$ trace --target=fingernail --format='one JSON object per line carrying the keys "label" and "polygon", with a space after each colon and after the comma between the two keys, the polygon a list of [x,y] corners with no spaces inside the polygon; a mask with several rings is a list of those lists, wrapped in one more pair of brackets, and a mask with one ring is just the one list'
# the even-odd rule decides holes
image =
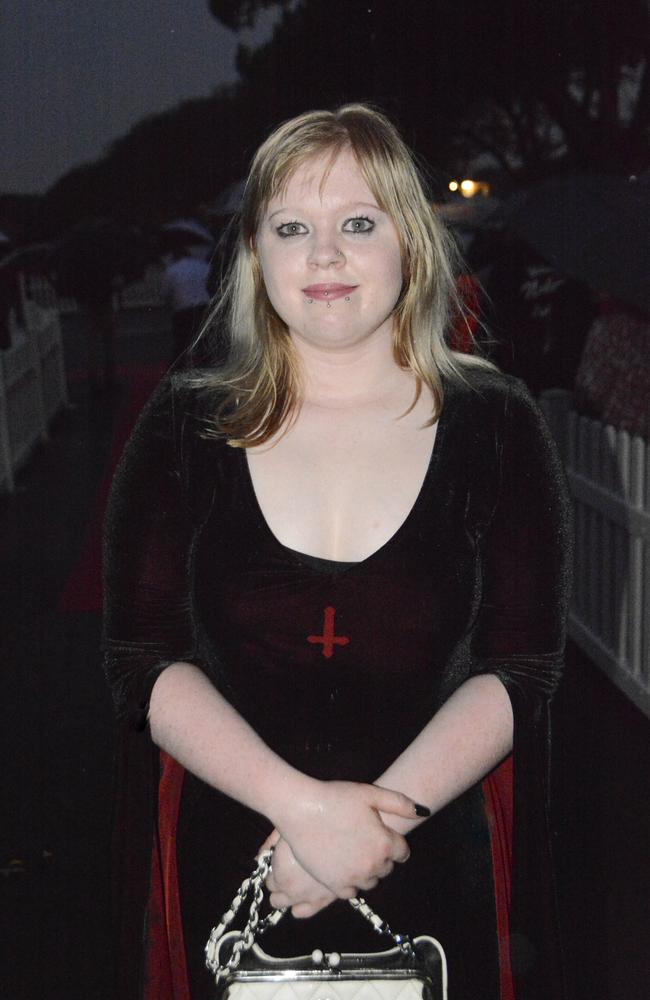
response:
{"label": "fingernail", "polygon": [[423,818],[431,816],[431,810],[424,805],[417,803],[416,802],[414,807],[416,815]]}

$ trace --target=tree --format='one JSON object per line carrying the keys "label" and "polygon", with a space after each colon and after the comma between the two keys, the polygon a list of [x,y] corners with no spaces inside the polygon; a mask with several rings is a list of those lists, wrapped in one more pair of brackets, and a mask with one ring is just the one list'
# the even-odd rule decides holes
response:
{"label": "tree", "polygon": [[275,6],[290,7],[290,0],[280,0],[279,4],[274,0],[209,0],[209,7],[214,16],[224,24],[229,29],[236,32],[244,28],[249,28],[253,27],[259,13],[263,10]]}
{"label": "tree", "polygon": [[222,87],[213,97],[188,101],[169,111],[146,118],[113,144],[105,157],[94,163],[82,165],[67,174],[50,189],[43,200],[43,216],[47,221],[48,235],[57,233],[82,220],[97,217],[109,217],[118,222],[145,225],[155,224],[175,215],[188,214],[203,202],[209,202],[229,183],[241,175],[245,166],[243,148],[248,148],[246,140],[248,125],[254,118],[246,106],[246,98],[236,86]]}
{"label": "tree", "polygon": [[[553,0],[544,4],[518,1],[495,6],[484,1],[471,5],[475,30],[467,33],[471,40],[469,52],[473,66],[472,96],[479,95],[469,107],[462,123],[469,139],[473,133],[481,144],[480,124],[488,109],[510,130],[511,150],[529,168],[538,169],[561,156],[576,169],[628,169],[642,159],[648,148],[648,88],[650,84],[650,18],[647,0],[621,0],[615,5],[574,0]],[[638,75],[638,85],[630,96],[628,109],[623,109],[620,96],[634,66]]]}
{"label": "tree", "polygon": [[[491,0],[403,0],[398,5],[392,0],[282,0],[282,17],[269,44],[254,52],[241,48],[239,64],[245,88],[255,89],[262,97],[268,122],[311,106],[331,106],[346,100],[371,99],[386,108],[400,121],[410,140],[430,161],[440,163],[443,150],[467,155],[490,149],[505,170],[535,176],[560,160],[581,169],[632,169],[647,156],[650,103],[650,14],[647,0],[545,0],[503,0],[498,5]],[[232,29],[251,24],[269,4],[266,0],[210,0],[210,10]]]}

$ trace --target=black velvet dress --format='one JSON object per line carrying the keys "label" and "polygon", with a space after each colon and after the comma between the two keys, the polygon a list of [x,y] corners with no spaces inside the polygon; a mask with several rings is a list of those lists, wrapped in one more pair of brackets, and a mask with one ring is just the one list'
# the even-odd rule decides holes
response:
{"label": "black velvet dress", "polygon": [[[149,692],[160,670],[178,658],[198,664],[270,746],[298,768],[316,777],[372,781],[400,754],[453,691],[473,674],[497,674],[511,697],[515,721],[514,767],[515,839],[508,941],[499,940],[494,818],[487,807],[484,784],[475,786],[409,836],[412,857],[367,897],[376,910],[401,932],[434,934],[448,951],[452,1000],[501,1000],[504,962],[513,970],[517,1000],[558,1000],[562,998],[547,820],[549,738],[548,708],[561,668],[570,553],[568,504],[561,467],[539,412],[520,383],[500,375],[476,373],[467,388],[448,385],[433,454],[417,503],[395,535],[367,560],[353,564],[316,563],[282,546],[269,530],[254,495],[245,453],[199,435],[206,401],[171,381],[162,386],[141,418],[116,477],[106,530],[106,665],[123,728],[116,848],[122,871],[116,882],[122,996],[158,999],[210,996],[210,981],[202,966],[202,947],[270,829],[269,821],[208,788],[154,749],[145,728]],[[298,954],[315,948],[374,951],[381,943],[344,902],[307,921],[284,920],[266,939],[265,947],[274,954]]]}

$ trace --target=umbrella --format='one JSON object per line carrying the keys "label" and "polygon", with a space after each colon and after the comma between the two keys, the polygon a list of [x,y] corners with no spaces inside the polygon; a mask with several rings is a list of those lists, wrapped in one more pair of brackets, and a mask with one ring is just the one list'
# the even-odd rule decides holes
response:
{"label": "umbrella", "polygon": [[211,244],[215,241],[209,229],[193,218],[179,218],[165,224],[160,227],[161,234],[165,241],[176,245],[201,244]]}
{"label": "umbrella", "polygon": [[603,291],[645,311],[650,311],[650,172],[636,179],[597,174],[576,174],[552,178],[523,196],[515,196],[511,203],[510,226],[558,270],[584,281],[596,290]]}
{"label": "umbrella", "polygon": [[471,230],[489,228],[499,225],[503,220],[503,202],[494,196],[457,200],[452,202],[438,203],[434,205],[436,212],[448,225]]}
{"label": "umbrella", "polygon": [[0,270],[8,271],[49,272],[53,266],[53,246],[48,243],[35,243],[14,249],[5,255],[0,261]]}

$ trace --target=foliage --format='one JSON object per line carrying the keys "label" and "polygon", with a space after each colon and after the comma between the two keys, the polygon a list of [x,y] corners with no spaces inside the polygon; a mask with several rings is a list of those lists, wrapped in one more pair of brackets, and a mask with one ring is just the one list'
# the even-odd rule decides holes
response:
{"label": "foliage", "polygon": [[[40,201],[40,195],[24,194],[2,194],[0,198],[0,232],[4,233],[11,241],[7,246],[7,250],[13,245],[19,245],[33,241],[37,230]],[[0,245],[1,252],[5,245]]]}
{"label": "foliage", "polygon": [[110,217],[119,222],[134,222],[142,225],[153,224],[194,211],[201,203],[211,201],[219,191],[243,171],[242,145],[246,144],[246,124],[248,117],[237,89],[229,87],[219,91],[212,97],[185,102],[170,111],[143,119],[125,136],[116,141],[102,160],[79,167],[64,176],[45,196],[43,211],[52,235],[78,221],[100,216]]}
{"label": "foliage", "polygon": [[386,110],[424,161],[439,171],[452,169],[481,153],[490,152],[503,171],[528,181],[562,165],[589,170],[637,171],[648,158],[650,107],[650,18],[648,0],[499,0],[339,0],[207,0],[212,13],[232,31],[253,25],[258,15],[274,5],[279,13],[272,40],[257,49],[240,46],[238,58],[240,82],[141,122],[114,144],[102,161],[78,167],[54,185],[44,200],[42,239],[82,219],[101,216],[148,225],[189,212],[243,174],[252,150],[277,121],[313,107],[332,107],[350,100],[370,100]]}
{"label": "foliage", "polygon": [[238,31],[244,28],[252,28],[259,13],[264,9],[275,6],[289,7],[291,0],[283,0],[279,3],[275,0],[209,0],[209,8],[215,17],[231,30]]}
{"label": "foliage", "polygon": [[[312,106],[327,106],[364,97],[376,101],[399,119],[416,145],[432,162],[440,161],[441,147],[467,154],[489,150],[506,170],[531,174],[547,172],[549,163],[562,158],[575,167],[594,169],[633,168],[647,156],[650,112],[650,18],[647,0],[545,0],[502,0],[497,5],[491,0],[400,0],[305,0],[297,5],[285,0],[283,18],[270,44],[255,52],[241,51],[240,68],[247,86],[257,88],[279,117]],[[211,0],[212,12],[230,26],[252,22],[267,0]],[[622,114],[622,91],[633,72],[637,72],[636,98]]]}

